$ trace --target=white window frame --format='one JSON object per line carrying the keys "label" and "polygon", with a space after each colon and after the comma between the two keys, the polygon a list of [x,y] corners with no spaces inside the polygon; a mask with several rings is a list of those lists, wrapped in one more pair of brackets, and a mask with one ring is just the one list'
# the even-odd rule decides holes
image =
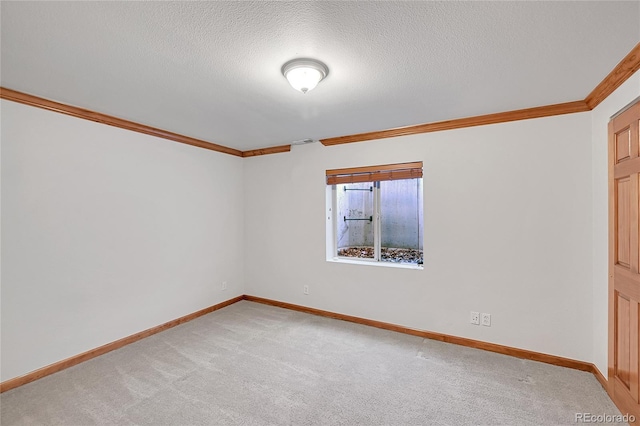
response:
{"label": "white window frame", "polygon": [[[338,256],[338,232],[337,201],[337,185],[327,185],[326,203],[327,207],[326,211],[327,223],[327,261],[331,262],[346,263],[364,265],[372,265],[396,268],[415,269],[424,270],[424,259],[422,264],[402,263],[386,262],[381,260],[381,218],[380,185],[380,181],[372,181],[373,191],[374,196],[373,203],[374,248],[374,258],[354,258]],[[424,239],[424,233],[420,236]]]}

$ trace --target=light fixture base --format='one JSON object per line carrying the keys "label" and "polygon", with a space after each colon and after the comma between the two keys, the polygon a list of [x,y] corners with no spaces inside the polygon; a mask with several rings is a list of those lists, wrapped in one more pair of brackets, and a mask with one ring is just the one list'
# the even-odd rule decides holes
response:
{"label": "light fixture base", "polygon": [[311,90],[328,75],[329,71],[328,67],[323,63],[314,59],[306,58],[296,58],[285,63],[281,69],[282,73],[294,89],[301,91],[302,93],[306,93]]}

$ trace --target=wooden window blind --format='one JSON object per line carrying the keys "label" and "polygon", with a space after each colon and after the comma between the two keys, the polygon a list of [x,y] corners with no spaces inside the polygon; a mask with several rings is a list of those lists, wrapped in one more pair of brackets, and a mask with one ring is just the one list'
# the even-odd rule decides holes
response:
{"label": "wooden window blind", "polygon": [[419,178],[423,177],[423,162],[412,162],[410,163],[404,163],[384,165],[353,168],[335,169],[326,171],[327,181],[328,185],[392,180]]}

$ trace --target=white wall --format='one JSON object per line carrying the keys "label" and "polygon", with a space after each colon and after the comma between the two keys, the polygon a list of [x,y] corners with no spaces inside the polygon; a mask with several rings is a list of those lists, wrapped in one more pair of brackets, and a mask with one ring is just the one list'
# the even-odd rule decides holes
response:
{"label": "white wall", "polygon": [[[3,381],[244,293],[592,362],[605,374],[607,363],[607,124],[609,117],[640,94],[640,72],[636,74],[592,112],[331,147],[315,145],[294,146],[291,153],[241,159],[1,100],[2,286],[0,295],[2,328],[1,377]],[[325,169],[422,160],[424,164],[425,270],[409,270],[325,262]],[[472,326],[467,321],[470,310],[492,313],[492,328]],[[302,295],[302,284],[310,285],[311,295]],[[219,289],[223,280],[230,284],[226,293]]]}
{"label": "white wall", "polygon": [[[7,380],[60,360],[234,297],[243,293],[243,174],[242,159],[22,105],[3,100],[1,137],[2,251],[1,324],[2,340],[1,380]],[[228,281],[229,290],[220,291],[222,280]]]}
{"label": "white wall", "polygon": [[[314,144],[293,147],[292,152],[245,159],[245,247],[249,260],[245,266],[246,290],[249,294],[412,327],[492,342],[587,361],[592,360],[592,316],[591,117],[590,113],[575,114],[330,147]],[[326,262],[325,257],[325,169],[330,169],[413,161],[424,161],[424,222],[425,270],[411,270]],[[492,327],[469,325],[470,310],[492,313]],[[310,285],[310,296],[303,295],[302,284]]]}
{"label": "white wall", "polygon": [[603,375],[607,378],[608,319],[607,315],[608,309],[608,169],[607,164],[608,124],[610,117],[640,95],[640,71],[635,74],[591,112],[592,118],[592,141],[593,229],[593,281],[594,353],[594,363]]}

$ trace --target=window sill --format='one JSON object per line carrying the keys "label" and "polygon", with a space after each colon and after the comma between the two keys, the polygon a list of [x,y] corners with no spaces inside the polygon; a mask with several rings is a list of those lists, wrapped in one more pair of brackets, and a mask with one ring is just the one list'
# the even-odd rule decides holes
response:
{"label": "window sill", "polygon": [[328,258],[326,262],[340,263],[360,265],[373,266],[377,266],[391,268],[422,270],[424,269],[423,265],[412,264],[406,263],[382,262],[370,260],[354,260],[345,258],[337,257],[332,258]]}

